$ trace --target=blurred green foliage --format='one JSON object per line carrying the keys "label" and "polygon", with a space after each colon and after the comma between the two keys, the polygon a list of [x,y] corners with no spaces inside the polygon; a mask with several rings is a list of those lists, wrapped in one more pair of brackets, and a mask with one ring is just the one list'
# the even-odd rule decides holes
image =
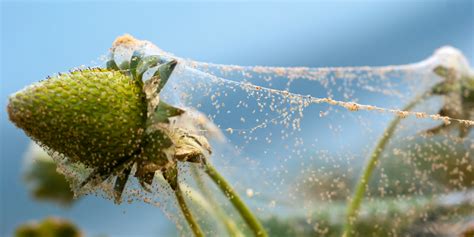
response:
{"label": "blurred green foliage", "polygon": [[36,144],[32,144],[29,152],[26,158],[29,165],[28,166],[24,174],[24,179],[30,189],[34,199],[50,201],[64,205],[71,205],[75,199],[74,198],[74,194],[70,187],[69,183],[64,175],[57,172],[57,165],[49,155]]}
{"label": "blurred green foliage", "polygon": [[83,236],[80,230],[72,223],[66,220],[52,217],[49,217],[37,223],[36,222],[28,223],[22,225],[17,228],[15,232],[15,237],[81,237]]}
{"label": "blurred green foliage", "polygon": [[[446,233],[453,234],[460,234],[468,233],[469,229],[474,223],[474,202],[472,202],[473,193],[458,194],[461,202],[455,204],[446,203],[446,201],[456,197],[448,196],[432,200],[424,197],[403,200],[390,198],[364,202],[361,209],[361,215],[356,221],[354,229],[357,233],[353,236],[371,236],[375,237],[384,236],[445,236]],[[272,217],[264,220],[264,225],[268,230],[270,236],[282,237],[299,236],[303,237],[308,236],[317,236],[340,237],[344,228],[345,202],[331,203],[333,204],[321,203],[320,209],[312,214],[311,217],[296,216],[287,218]]]}

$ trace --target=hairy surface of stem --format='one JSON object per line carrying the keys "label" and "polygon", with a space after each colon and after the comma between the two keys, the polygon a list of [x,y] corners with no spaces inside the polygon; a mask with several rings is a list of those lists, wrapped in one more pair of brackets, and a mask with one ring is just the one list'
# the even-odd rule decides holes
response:
{"label": "hairy surface of stem", "polygon": [[185,201],[180,185],[177,185],[177,186],[174,192],[181,210],[190,228],[196,237],[203,237],[204,235],[199,225],[195,219],[194,218]]}
{"label": "hairy surface of stem", "polygon": [[219,174],[211,164],[207,163],[205,171],[208,175],[216,184],[222,191],[230,201],[236,209],[252,231],[256,236],[268,236],[268,235],[259,221],[241,199],[232,187],[225,179],[224,177]]}
{"label": "hairy surface of stem", "polygon": [[191,166],[191,170],[194,178],[200,191],[202,192],[204,196],[210,204],[212,204],[214,209],[213,210],[214,214],[222,221],[229,236],[234,237],[244,237],[243,233],[239,230],[236,224],[224,211],[218,204],[216,200],[214,198],[211,192],[209,192],[209,187],[207,186],[199,173],[199,171],[195,166]]}
{"label": "hairy surface of stem", "polygon": [[[394,118],[384,132],[381,138],[372,152],[363,172],[358,182],[354,193],[352,199],[349,204],[347,210],[344,231],[343,237],[348,237],[352,236],[353,232],[353,228],[357,218],[358,212],[360,208],[362,200],[366,191],[368,184],[375,168],[388,142],[394,133],[398,125],[403,118],[402,116],[397,116],[395,119]],[[406,106],[401,110],[406,111],[410,111],[430,93],[423,93],[422,95],[418,96]]]}

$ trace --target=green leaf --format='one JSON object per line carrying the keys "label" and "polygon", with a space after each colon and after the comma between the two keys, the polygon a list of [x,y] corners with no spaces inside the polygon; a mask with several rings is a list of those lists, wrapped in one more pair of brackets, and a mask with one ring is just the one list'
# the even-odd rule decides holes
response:
{"label": "green leaf", "polygon": [[121,63],[119,67],[119,69],[124,71],[128,70],[130,66],[130,62],[129,61],[125,61]]}
{"label": "green leaf", "polygon": [[434,94],[441,95],[445,95],[451,92],[459,92],[461,89],[461,85],[458,83],[453,83],[449,81],[444,81],[437,84],[432,87],[432,93]]}
{"label": "green leaf", "polygon": [[175,163],[170,167],[163,171],[163,176],[173,190],[177,190],[176,189],[178,185],[178,177],[177,164]]}
{"label": "green leaf", "polygon": [[184,113],[185,111],[181,109],[172,106],[162,101],[160,101],[157,107],[153,117],[153,122],[158,122],[167,123],[169,122],[168,118],[171,117],[178,116]]}
{"label": "green leaf", "polygon": [[143,75],[148,69],[157,65],[159,60],[159,57],[154,55],[152,56],[148,56],[143,58],[139,63],[137,67],[136,72],[138,79],[141,80],[143,76]]}
{"label": "green leaf", "polygon": [[150,188],[153,182],[154,176],[154,172],[150,172],[146,174],[145,175],[140,177],[139,180],[140,185],[143,189],[144,190],[148,192],[152,192],[152,190]]}
{"label": "green leaf", "polygon": [[116,71],[120,70],[114,59],[109,60],[106,64],[106,68],[110,70],[118,70]]}
{"label": "green leaf", "polygon": [[117,176],[114,186],[114,195],[115,203],[119,204],[121,201],[122,194],[125,188],[125,186],[128,180],[128,178],[131,172],[132,167],[126,167],[122,172],[122,173]]}
{"label": "green leaf", "polygon": [[437,84],[432,87],[432,93],[438,95],[444,95],[452,91],[450,83],[444,81]]}
{"label": "green leaf", "polygon": [[474,75],[472,76],[463,76],[461,79],[464,88],[470,91],[474,91]]}
{"label": "green leaf", "polygon": [[143,53],[142,55],[142,53],[138,51],[134,51],[130,61],[130,72],[134,80],[138,80],[137,75],[137,69],[138,65],[142,60]]}
{"label": "green leaf", "polygon": [[[463,103],[463,107],[474,106],[474,88],[472,88],[464,87],[462,91],[462,95],[463,95],[462,99]],[[465,110],[467,111],[471,109],[466,108]]]}
{"label": "green leaf", "polygon": [[449,76],[449,69],[443,66],[437,66],[437,67],[433,69],[433,72],[439,76],[445,78]]}
{"label": "green leaf", "polygon": [[111,166],[103,167],[98,167],[93,170],[78,186],[83,187],[95,179],[98,183],[102,182],[119,171],[124,167],[130,166],[133,165],[134,161],[134,157],[142,150],[138,149],[131,155],[126,157],[125,157],[120,160],[115,164]]}
{"label": "green leaf", "polygon": [[174,69],[177,64],[177,61],[173,59],[169,62],[165,64],[160,65],[157,70],[154,74],[153,76],[157,76],[161,79],[160,80],[158,87],[158,94],[167,82]]}
{"label": "green leaf", "polygon": [[154,146],[152,147],[155,148],[161,149],[170,147],[173,143],[172,141],[166,133],[161,130],[158,129],[154,131],[147,135],[146,143]]}

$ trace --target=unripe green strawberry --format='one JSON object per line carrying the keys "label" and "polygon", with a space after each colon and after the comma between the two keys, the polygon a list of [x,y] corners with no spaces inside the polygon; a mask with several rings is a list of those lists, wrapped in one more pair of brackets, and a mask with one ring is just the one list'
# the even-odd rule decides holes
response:
{"label": "unripe green strawberry", "polygon": [[53,151],[58,152],[74,161],[79,161],[90,167],[101,167],[112,166],[122,158],[130,156],[139,149],[145,127],[147,106],[144,93],[140,85],[129,76],[119,71],[102,69],[89,69],[87,70],[77,71],[52,77],[26,88],[10,97],[8,112],[11,120],[28,135]]}

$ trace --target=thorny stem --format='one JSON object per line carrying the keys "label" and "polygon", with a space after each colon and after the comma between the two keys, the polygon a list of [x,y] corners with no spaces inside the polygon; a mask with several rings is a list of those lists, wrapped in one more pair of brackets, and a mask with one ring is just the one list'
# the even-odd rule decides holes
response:
{"label": "thorny stem", "polygon": [[181,210],[186,220],[192,231],[196,237],[204,237],[204,235],[200,227],[194,218],[188,207],[186,203],[181,189],[179,184],[178,184],[174,192]]}
{"label": "thorny stem", "polygon": [[[375,168],[389,140],[392,136],[396,130],[397,126],[403,118],[402,116],[397,116],[395,119],[394,118],[384,132],[382,138],[378,142],[376,146],[372,152],[363,172],[358,182],[354,193],[352,199],[349,204],[347,210],[343,237],[349,237],[353,235],[353,230],[361,203],[367,188],[369,182]],[[426,92],[419,96],[418,96],[402,109],[404,111],[409,111],[413,109],[413,108],[430,94],[430,92]]]}
{"label": "thorny stem", "polygon": [[208,175],[216,184],[227,197],[240,214],[241,216],[255,235],[255,236],[264,237],[268,236],[268,235],[259,221],[241,199],[229,183],[226,181],[224,177],[220,175],[210,163],[207,163],[206,166],[205,171]]}

